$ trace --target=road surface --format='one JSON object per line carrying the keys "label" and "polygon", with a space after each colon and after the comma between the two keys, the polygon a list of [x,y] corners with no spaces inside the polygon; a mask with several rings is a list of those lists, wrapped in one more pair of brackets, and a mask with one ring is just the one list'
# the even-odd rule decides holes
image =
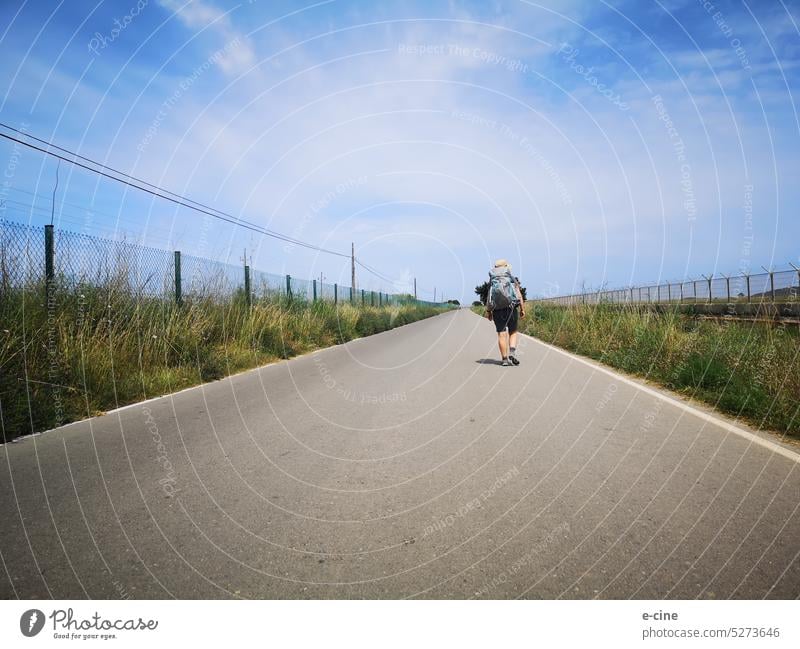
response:
{"label": "road surface", "polygon": [[493,325],[464,309],[141,404],[0,447],[1,591],[3,598],[764,598],[800,597],[800,467],[795,454],[698,415],[684,405],[527,337],[520,343],[521,366],[503,369],[497,362]]}

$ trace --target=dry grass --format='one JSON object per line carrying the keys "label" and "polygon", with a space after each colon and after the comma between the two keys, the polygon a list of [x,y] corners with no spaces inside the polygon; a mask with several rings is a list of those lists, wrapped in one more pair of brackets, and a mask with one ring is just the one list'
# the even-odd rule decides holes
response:
{"label": "dry grass", "polygon": [[170,392],[282,358],[379,332],[439,313],[442,309],[413,305],[375,307],[324,302],[289,301],[278,296],[247,306],[241,294],[225,301],[211,296],[185,300],[181,307],[167,299],[132,294],[125,283],[110,281],[103,286],[55,287],[49,310],[43,284],[22,289],[5,287],[0,294],[0,411],[5,440],[101,413],[112,408]]}
{"label": "dry grass", "polygon": [[698,320],[677,312],[657,313],[645,308],[600,306],[562,307],[531,305],[523,325],[524,331],[545,341],[628,372],[657,382],[681,393],[706,402],[731,415],[743,418],[757,427],[785,432],[800,438],[800,332],[797,325]]}

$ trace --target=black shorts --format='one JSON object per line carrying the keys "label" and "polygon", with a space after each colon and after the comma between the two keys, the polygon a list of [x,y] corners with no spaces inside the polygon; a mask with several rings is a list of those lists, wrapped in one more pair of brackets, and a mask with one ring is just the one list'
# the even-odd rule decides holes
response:
{"label": "black shorts", "polygon": [[501,309],[497,309],[492,312],[493,321],[497,330],[498,334],[508,328],[509,333],[513,333],[517,331],[518,325],[518,306],[514,306]]}

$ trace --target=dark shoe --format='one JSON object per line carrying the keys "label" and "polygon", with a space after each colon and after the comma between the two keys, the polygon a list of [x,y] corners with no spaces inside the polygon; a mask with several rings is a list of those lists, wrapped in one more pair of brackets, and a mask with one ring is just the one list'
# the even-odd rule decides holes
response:
{"label": "dark shoe", "polygon": [[501,365],[505,367],[511,366],[511,363],[510,363],[508,358],[503,358],[502,361]]}
{"label": "dark shoe", "polygon": [[514,364],[513,365],[517,366],[521,363],[520,362],[515,356],[511,355],[509,357],[510,362]]}

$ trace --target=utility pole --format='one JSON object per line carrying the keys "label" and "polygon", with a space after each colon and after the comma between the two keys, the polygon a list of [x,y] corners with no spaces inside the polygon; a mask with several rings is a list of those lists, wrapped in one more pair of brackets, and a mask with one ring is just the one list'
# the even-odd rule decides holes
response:
{"label": "utility pole", "polygon": [[356,283],[355,266],[354,247],[354,243],[351,242],[351,286],[353,293],[356,289]]}

